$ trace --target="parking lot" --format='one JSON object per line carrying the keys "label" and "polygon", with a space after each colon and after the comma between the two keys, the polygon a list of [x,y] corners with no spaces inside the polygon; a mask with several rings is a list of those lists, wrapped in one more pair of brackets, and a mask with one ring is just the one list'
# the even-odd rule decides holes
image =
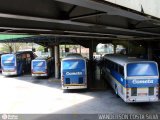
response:
{"label": "parking lot", "polygon": [[33,78],[29,75],[26,75],[18,77],[5,77],[1,75],[0,76],[0,113],[11,113],[16,114],[20,113],[27,114],[47,114],[45,113],[58,114],[62,113],[65,114],[85,114],[108,113],[154,113],[160,111],[160,102],[152,103],[125,103],[121,98],[117,98],[112,89],[110,88],[105,89],[107,90],[93,90],[85,91],[77,90],[73,91],[63,92],[60,85],[60,80],[57,80],[53,78],[47,79],[37,79]]}

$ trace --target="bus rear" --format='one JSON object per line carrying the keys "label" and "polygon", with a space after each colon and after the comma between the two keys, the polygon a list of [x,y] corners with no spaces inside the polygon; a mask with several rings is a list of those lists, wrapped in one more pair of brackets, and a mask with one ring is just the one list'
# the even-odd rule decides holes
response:
{"label": "bus rear", "polygon": [[62,89],[83,89],[87,88],[87,76],[86,61],[83,59],[65,59],[67,60],[62,60],[61,65],[61,77]]}
{"label": "bus rear", "polygon": [[32,76],[36,76],[34,77],[38,76],[36,77],[41,76],[48,76],[47,67],[47,65],[46,60],[32,60],[32,65],[31,66],[32,72]]}
{"label": "bus rear", "polygon": [[6,54],[1,56],[1,60],[2,74],[6,76],[13,75],[17,75],[17,71],[16,60],[16,56],[13,54]]}
{"label": "bus rear", "polygon": [[146,62],[142,62],[130,63],[126,65],[126,80],[126,102],[149,102],[158,101],[159,99],[159,78],[158,67],[156,63],[155,62],[151,62],[147,61]]}

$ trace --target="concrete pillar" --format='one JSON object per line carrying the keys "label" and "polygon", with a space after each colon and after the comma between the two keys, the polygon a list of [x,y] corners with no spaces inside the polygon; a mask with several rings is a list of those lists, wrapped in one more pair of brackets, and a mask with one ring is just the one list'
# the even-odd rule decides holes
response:
{"label": "concrete pillar", "polygon": [[88,76],[88,87],[89,89],[93,87],[94,85],[94,80],[93,73],[94,75],[93,70],[94,69],[93,62],[93,39],[90,43],[89,50],[89,59],[88,72],[89,73]]}
{"label": "concrete pillar", "polygon": [[93,39],[90,43],[89,54],[89,59],[92,60],[93,60]]}
{"label": "concrete pillar", "polygon": [[58,80],[60,73],[60,62],[59,49],[59,45],[55,45],[54,47],[55,59],[55,78],[57,78]]}
{"label": "concrete pillar", "polygon": [[116,49],[117,45],[115,44],[113,44],[113,48],[114,52],[113,50],[114,54],[116,54]]}
{"label": "concrete pillar", "polygon": [[80,53],[81,55],[81,44],[79,47]]}
{"label": "concrete pillar", "polygon": [[53,48],[49,48],[48,51],[49,53],[49,57],[54,57],[54,46]]}
{"label": "concrete pillar", "polygon": [[152,53],[152,48],[150,43],[148,43],[148,50],[147,48],[148,56],[148,60],[152,60],[152,55],[153,51]]}

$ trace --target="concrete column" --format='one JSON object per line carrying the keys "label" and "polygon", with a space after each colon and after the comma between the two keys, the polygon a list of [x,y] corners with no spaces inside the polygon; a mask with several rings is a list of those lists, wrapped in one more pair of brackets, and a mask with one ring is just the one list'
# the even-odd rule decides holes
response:
{"label": "concrete column", "polygon": [[81,45],[79,45],[80,55],[81,53]]}
{"label": "concrete column", "polygon": [[53,48],[49,48],[48,51],[49,53],[49,57],[54,57],[54,46]]}
{"label": "concrete column", "polygon": [[152,48],[150,44],[148,42],[148,50],[147,48],[148,54],[148,60],[152,60],[152,55],[153,51],[152,53]]}
{"label": "concrete column", "polygon": [[93,39],[90,43],[89,54],[89,59],[92,60],[93,60]]}
{"label": "concrete column", "polygon": [[114,54],[116,54],[116,49],[117,45],[115,44],[113,44],[113,48],[114,52],[113,50]]}
{"label": "concrete column", "polygon": [[90,43],[89,50],[89,59],[88,72],[89,73],[88,76],[88,87],[89,89],[93,87],[94,83],[94,80],[93,73],[94,75],[93,70],[94,69],[93,62],[93,39]]}
{"label": "concrete column", "polygon": [[55,59],[55,78],[57,78],[58,80],[60,73],[60,63],[59,50],[59,45],[55,45],[54,47]]}

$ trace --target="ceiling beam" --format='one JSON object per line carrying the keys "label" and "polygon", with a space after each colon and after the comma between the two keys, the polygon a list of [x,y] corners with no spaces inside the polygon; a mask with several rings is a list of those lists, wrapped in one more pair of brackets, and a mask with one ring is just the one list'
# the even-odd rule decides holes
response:
{"label": "ceiling beam", "polygon": [[84,18],[96,16],[102,15],[107,13],[105,12],[95,12],[93,13],[85,14],[77,16],[70,17],[70,20],[83,19]]}
{"label": "ceiling beam", "polygon": [[151,18],[135,13],[125,10],[124,10],[119,7],[113,6],[112,4],[112,6],[108,4],[107,5],[104,1],[100,0],[55,0],[58,1],[71,4],[79,6],[84,7],[91,9],[100,11],[105,12],[109,15],[117,15],[125,17],[136,20],[141,21],[147,20],[151,20]]}
{"label": "ceiling beam", "polygon": [[0,13],[0,18],[18,19],[19,20],[35,21],[40,22],[56,23],[67,25],[72,25],[84,27],[88,27],[98,29],[96,28],[102,29],[100,28],[105,29],[109,29],[119,31],[123,31],[131,33],[137,33],[141,34],[150,35],[160,36],[160,34],[156,33],[148,32],[141,31],[128,29],[115,27],[102,25],[93,24],[91,23],[77,22],[69,20],[66,20],[52,19],[38,17],[26,16],[20,15],[10,14]]}

